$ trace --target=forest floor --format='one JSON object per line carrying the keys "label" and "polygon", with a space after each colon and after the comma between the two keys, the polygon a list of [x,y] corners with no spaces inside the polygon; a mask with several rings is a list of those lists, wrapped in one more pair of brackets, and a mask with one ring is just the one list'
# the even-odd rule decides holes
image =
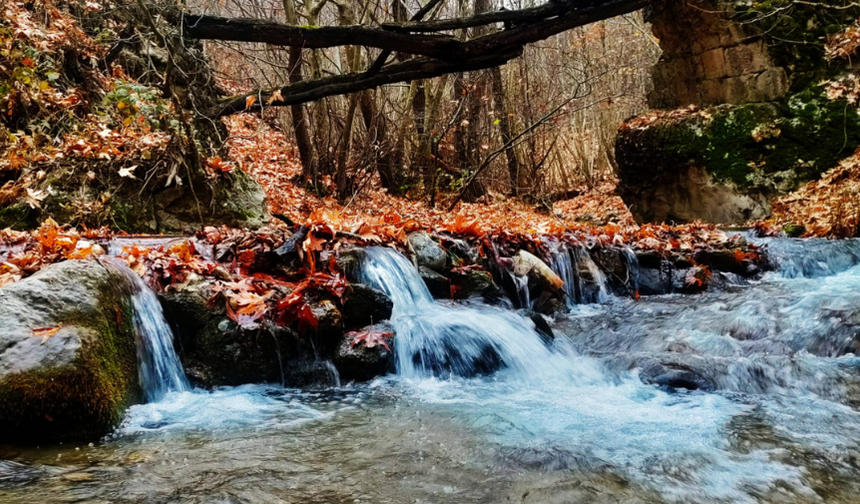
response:
{"label": "forest floor", "polygon": [[[505,195],[491,192],[476,203],[459,202],[453,212],[448,211],[453,194],[441,195],[434,208],[429,207],[425,201],[412,198],[389,195],[378,183],[378,177],[374,177],[349,201],[341,203],[331,197],[320,197],[301,185],[301,168],[297,153],[285,134],[256,115],[237,115],[224,119],[232,138],[228,142],[230,157],[263,186],[267,194],[270,211],[287,217],[295,222],[305,222],[321,212],[335,213],[345,219],[371,222],[381,215],[394,212],[405,220],[413,220],[427,227],[445,226],[456,220],[476,221],[485,229],[504,229],[510,232],[560,233],[567,229],[581,229],[609,224],[626,228],[637,227],[628,208],[615,192],[615,182],[607,179],[593,189],[586,186],[577,188],[580,195],[571,199],[555,202],[551,212],[548,208],[540,212],[535,206]],[[327,176],[321,183],[333,190],[333,182]]]}
{"label": "forest floor", "polygon": [[846,238],[860,236],[860,148],[852,156],[840,162],[838,166],[828,171],[818,180],[812,181],[794,192],[774,200],[772,207],[772,214],[769,218],[754,224],[761,234],[772,235],[784,233],[790,236]]}

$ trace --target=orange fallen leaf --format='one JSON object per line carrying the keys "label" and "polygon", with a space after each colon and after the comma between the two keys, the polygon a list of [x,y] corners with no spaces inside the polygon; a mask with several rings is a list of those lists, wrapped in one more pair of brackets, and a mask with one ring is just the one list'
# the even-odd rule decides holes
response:
{"label": "orange fallen leaf", "polygon": [[31,337],[40,337],[41,339],[40,344],[44,344],[47,340],[57,334],[62,327],[62,324],[57,325],[59,326],[54,327],[36,328],[32,330]]}

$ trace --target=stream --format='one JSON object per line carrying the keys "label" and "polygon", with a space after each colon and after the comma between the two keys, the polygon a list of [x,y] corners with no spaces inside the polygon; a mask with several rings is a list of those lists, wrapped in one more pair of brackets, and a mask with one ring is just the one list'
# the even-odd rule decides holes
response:
{"label": "stream", "polygon": [[[147,393],[152,402],[131,407],[121,427],[99,443],[30,447],[0,446],[0,503],[394,503],[855,503],[860,492],[860,311],[860,241],[761,239],[777,268],[760,280],[700,294],[644,297],[637,301],[602,294],[589,304],[573,304],[552,323],[556,339],[546,344],[530,320],[513,311],[474,303],[436,303],[407,259],[388,249],[369,249],[362,272],[365,281],[385,290],[394,302],[397,374],[363,384],[316,390],[287,390],[271,385],[247,385],[210,391],[192,390],[168,368],[170,356],[143,355],[158,393]],[[159,309],[142,304],[144,331],[164,323]]]}

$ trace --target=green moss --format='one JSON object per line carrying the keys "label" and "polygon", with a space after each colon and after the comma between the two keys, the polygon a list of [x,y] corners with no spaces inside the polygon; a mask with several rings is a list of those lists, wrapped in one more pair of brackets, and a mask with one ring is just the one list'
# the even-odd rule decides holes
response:
{"label": "green moss", "polygon": [[676,170],[681,166],[693,164],[704,167],[717,181],[730,183],[740,188],[764,187],[782,191],[793,190],[803,183],[814,179],[852,153],[855,147],[860,144],[860,115],[844,100],[830,100],[825,96],[822,87],[816,84],[776,104],[765,103],[715,107],[707,111],[707,115],[668,121],[646,130],[643,145],[657,145],[666,155],[660,160],[661,170]]}
{"label": "green moss", "polygon": [[66,324],[92,329],[99,336],[85,342],[76,360],[69,366],[41,371],[18,373],[0,381],[0,441],[21,443],[56,441],[70,439],[91,439],[101,437],[119,424],[126,409],[140,398],[132,307],[129,301],[116,301],[129,297],[115,291],[102,295],[96,317],[91,313],[69,314]]}
{"label": "green moss", "polygon": [[0,229],[10,227],[17,230],[23,230],[32,229],[39,226],[39,217],[40,213],[38,210],[30,208],[26,203],[18,202],[7,206],[0,208]]}
{"label": "green moss", "polygon": [[775,135],[774,121],[777,115],[775,108],[769,105],[756,104],[734,108],[725,113],[716,115],[708,128],[706,136],[707,144],[702,153],[702,159],[708,171],[718,180],[732,182],[740,187],[749,186],[752,182],[751,178],[752,166],[762,163],[767,153],[756,139],[760,135]]}

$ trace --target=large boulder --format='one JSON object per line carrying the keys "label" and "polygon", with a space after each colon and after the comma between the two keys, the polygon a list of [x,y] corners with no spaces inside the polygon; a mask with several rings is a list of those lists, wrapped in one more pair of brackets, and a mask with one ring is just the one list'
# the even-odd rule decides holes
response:
{"label": "large boulder", "polygon": [[823,42],[852,25],[860,14],[860,6],[844,3],[834,15],[814,4],[794,6],[791,16],[782,15],[779,3],[713,0],[669,1],[655,4],[648,16],[663,53],[652,74],[653,89],[648,104],[657,110],[627,121],[621,128],[616,145],[618,191],[638,222],[688,222],[699,220],[722,224],[740,224],[769,215],[772,198],[793,191],[851,155],[860,141],[860,118],[854,98],[839,87],[854,85],[851,59],[826,58]]}
{"label": "large boulder", "polygon": [[126,408],[142,397],[138,377],[131,281],[117,266],[99,261],[66,261],[47,267],[33,276],[0,289],[0,442],[37,442],[97,438],[107,433],[119,423]]}
{"label": "large boulder", "polygon": [[769,215],[771,198],[786,193],[815,178],[853,151],[842,146],[860,144],[860,116],[853,112],[845,115],[846,105],[842,100],[828,100],[820,87],[816,92],[800,93],[779,104],[726,105],[699,110],[690,109],[679,113],[656,114],[652,117],[633,119],[623,127],[616,144],[620,194],[638,222],[690,222],[697,219],[720,224],[739,224]]}
{"label": "large boulder", "polygon": [[448,257],[444,248],[438,243],[426,232],[416,232],[408,235],[408,247],[413,256],[417,267],[423,266],[438,272],[442,272],[446,266]]}

